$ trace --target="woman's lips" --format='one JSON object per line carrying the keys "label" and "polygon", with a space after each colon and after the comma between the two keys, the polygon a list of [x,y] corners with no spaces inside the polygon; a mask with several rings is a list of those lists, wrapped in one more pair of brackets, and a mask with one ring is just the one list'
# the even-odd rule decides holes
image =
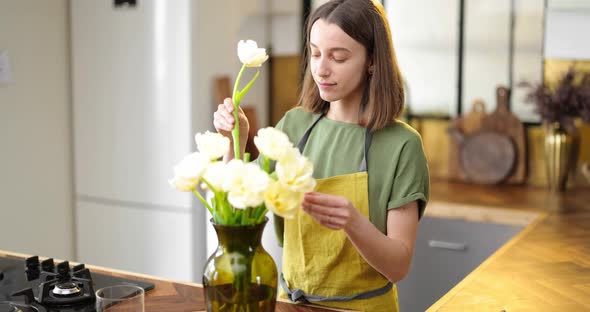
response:
{"label": "woman's lips", "polygon": [[320,89],[324,90],[329,89],[337,84],[335,83],[325,83],[321,82],[323,83],[317,83]]}

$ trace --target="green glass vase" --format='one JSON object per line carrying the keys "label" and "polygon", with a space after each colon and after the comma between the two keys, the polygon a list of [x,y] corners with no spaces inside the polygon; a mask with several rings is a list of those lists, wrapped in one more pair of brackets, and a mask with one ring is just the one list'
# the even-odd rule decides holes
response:
{"label": "green glass vase", "polygon": [[255,312],[274,311],[276,302],[278,275],[276,264],[270,255],[261,245],[262,234],[268,219],[266,218],[262,223],[254,225],[220,225],[212,222],[218,238],[218,248],[209,258],[205,266],[203,277],[203,282],[207,311]]}

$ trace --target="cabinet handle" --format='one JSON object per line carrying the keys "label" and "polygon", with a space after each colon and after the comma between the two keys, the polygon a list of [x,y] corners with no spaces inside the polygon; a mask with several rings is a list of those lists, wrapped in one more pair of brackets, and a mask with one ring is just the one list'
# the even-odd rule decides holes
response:
{"label": "cabinet handle", "polygon": [[467,245],[466,244],[451,242],[442,241],[434,240],[429,240],[428,242],[428,246],[433,248],[437,248],[450,250],[459,251],[463,251],[467,249]]}

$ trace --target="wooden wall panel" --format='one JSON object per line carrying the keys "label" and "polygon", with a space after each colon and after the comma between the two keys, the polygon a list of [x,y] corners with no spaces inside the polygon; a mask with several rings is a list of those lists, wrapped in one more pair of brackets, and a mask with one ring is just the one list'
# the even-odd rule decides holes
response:
{"label": "wooden wall panel", "polygon": [[299,93],[300,65],[301,58],[298,54],[294,56],[273,56],[271,60],[272,64],[271,97],[270,105],[271,125],[274,126],[286,112],[297,104]]}

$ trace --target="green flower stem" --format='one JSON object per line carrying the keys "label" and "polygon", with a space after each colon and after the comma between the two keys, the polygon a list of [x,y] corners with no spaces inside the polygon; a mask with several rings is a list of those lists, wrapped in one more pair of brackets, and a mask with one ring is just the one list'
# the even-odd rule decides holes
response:
{"label": "green flower stem", "polygon": [[217,223],[224,220],[224,211],[223,209],[219,209],[220,205],[222,206],[223,198],[221,197],[220,199],[220,196],[224,196],[218,190],[205,179],[201,178],[202,182],[214,193],[214,196],[212,200],[214,204],[212,208],[208,206],[208,208],[216,223]]}
{"label": "green flower stem", "polygon": [[220,215],[223,221],[223,224],[232,224],[233,209],[229,203],[227,198],[227,194],[221,193],[220,193],[218,197],[218,202],[221,207],[219,210]]}
{"label": "green flower stem", "polygon": [[202,178],[201,179],[207,186],[210,190],[216,194],[218,193],[218,189],[217,191],[216,188],[211,185],[206,179]]}
{"label": "green flower stem", "polygon": [[240,99],[246,93],[256,80],[258,77],[260,73],[260,69],[259,71],[258,69],[255,75],[250,81],[240,92]]}
{"label": "green flower stem", "polygon": [[264,156],[262,156],[263,158],[262,168],[266,173],[270,173],[270,159]]}
{"label": "green flower stem", "polygon": [[257,207],[256,207],[254,212],[254,216],[253,216],[255,224],[262,222],[267,211],[267,210],[264,204],[262,204]]}
{"label": "green flower stem", "polygon": [[241,68],[236,79],[234,86],[232,97],[234,108],[233,114],[235,122],[234,127],[232,131],[232,135],[234,146],[234,159],[240,159],[240,144],[239,139],[240,135],[239,126],[239,106],[241,98],[241,94],[238,92],[238,88],[241,77],[246,67],[245,63]]}
{"label": "green flower stem", "polygon": [[209,204],[195,188],[193,188],[192,191],[201,201],[206,207],[210,212],[213,216],[214,215],[213,211],[214,211],[212,207]]}
{"label": "green flower stem", "polygon": [[257,70],[256,74],[242,90],[238,90],[239,84],[244,71],[246,67],[245,63],[241,68],[236,79],[234,86],[232,97],[234,108],[233,114],[235,122],[232,131],[232,137],[234,145],[234,159],[241,159],[240,154],[240,144],[239,140],[240,136],[239,121],[239,108],[241,99],[246,93],[256,80],[260,74],[260,70]]}

